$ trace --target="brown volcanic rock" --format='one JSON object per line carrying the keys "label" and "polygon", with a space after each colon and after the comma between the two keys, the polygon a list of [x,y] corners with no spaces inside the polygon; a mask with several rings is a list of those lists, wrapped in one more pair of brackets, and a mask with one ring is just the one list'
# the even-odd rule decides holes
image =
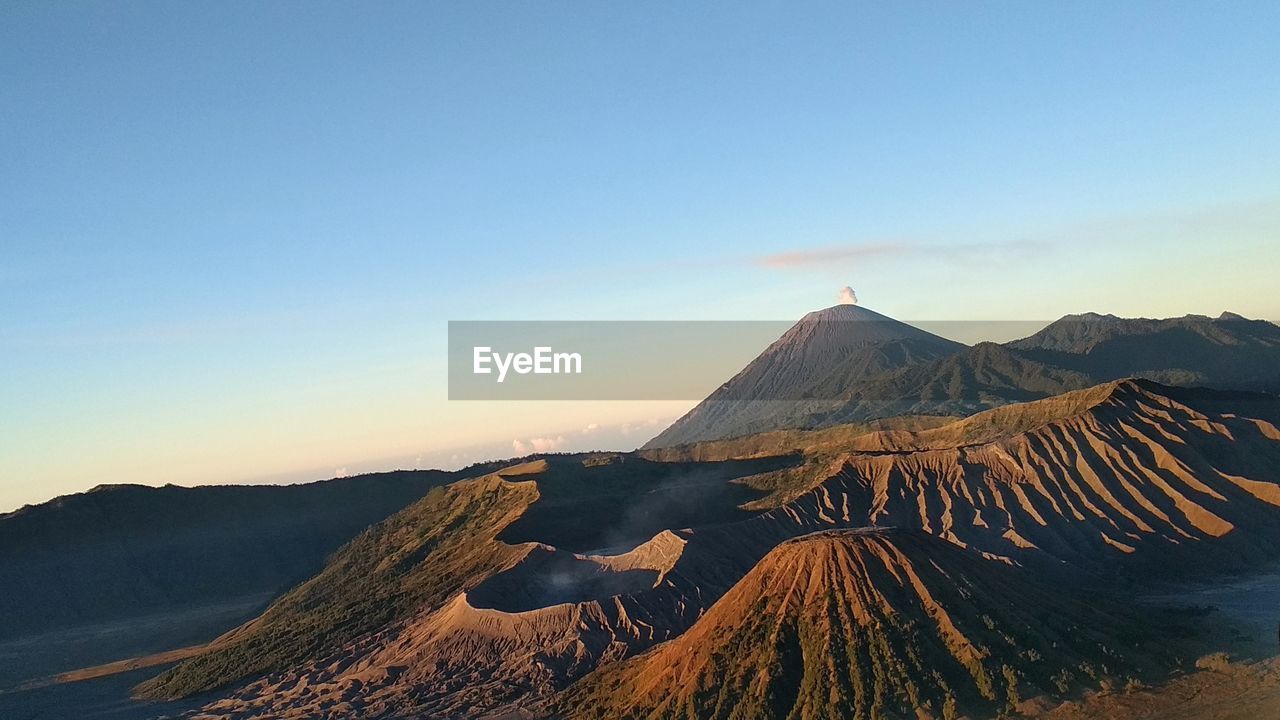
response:
{"label": "brown volcanic rock", "polygon": [[[697,608],[697,602],[685,604],[669,573],[682,554],[686,541],[676,534],[664,532],[630,552],[616,556],[577,556],[541,546],[528,546],[523,560],[469,592],[456,594],[443,608],[425,610],[411,619],[355,641],[325,659],[259,680],[229,698],[208,705],[200,717],[229,719],[311,717],[317,713],[343,717],[435,717],[468,718],[544,698],[601,664],[626,657],[676,635],[694,620],[685,610]],[[582,596],[595,589],[600,596],[530,608],[530,600],[544,595],[542,585],[557,583]]]}
{"label": "brown volcanic rock", "polygon": [[881,718],[958,717],[962,711],[989,714],[1014,708],[1024,698],[1041,695],[1060,696],[1072,690],[1160,668],[1168,659],[1139,646],[1147,628],[1133,615],[1096,602],[1085,602],[1031,583],[1017,571],[919,532],[882,529],[820,532],[783,543],[762,560],[684,635],[639,657],[600,670],[571,687],[553,703],[554,715],[566,718]]}
{"label": "brown volcanic rock", "polygon": [[863,436],[853,441],[862,451],[846,455],[838,471],[811,487],[778,512],[816,529],[824,525],[889,525],[917,528],[967,547],[1025,562],[1047,562],[1098,572],[1114,566],[1123,555],[1124,572],[1188,573],[1242,566],[1273,556],[1280,533],[1276,520],[1280,499],[1280,430],[1273,421],[1278,400],[1261,395],[1240,403],[1253,417],[1223,411],[1223,393],[1169,389],[1147,381],[1120,381],[1038,402],[995,409],[946,426],[917,433],[888,432]]}
{"label": "brown volcanic rock", "polygon": [[[761,493],[731,481],[740,475],[788,465],[791,459],[697,463],[656,463],[632,456],[554,456],[449,485],[373,528],[338,552],[324,571],[272,605],[262,616],[218,640],[211,649],[139,687],[147,697],[171,697],[207,690],[244,677],[268,675],[210,710],[234,717],[269,717],[323,707],[359,680],[366,714],[374,706],[405,712],[463,714],[504,703],[528,690],[559,685],[592,669],[598,661],[640,651],[683,630],[746,569],[727,575],[700,559],[684,562],[685,536],[660,529],[752,517],[736,505]],[[656,536],[625,554],[574,553],[535,540],[543,536],[586,548],[625,542],[646,527],[658,528]],[[311,690],[301,694],[288,689],[300,683]],[[698,553],[700,557],[719,558],[716,550]],[[698,498],[696,503],[678,503],[681,496]]]}
{"label": "brown volcanic rock", "polygon": [[434,489],[426,497],[361,534],[333,555],[323,571],[272,603],[263,614],[211,643],[209,651],[184,662],[137,687],[139,695],[152,699],[178,698],[221,687],[239,679],[303,663],[411,613],[443,606],[456,594],[519,562],[529,550],[497,543],[495,536],[538,499],[536,484],[520,477],[546,470],[544,460]]}
{"label": "brown volcanic rock", "polygon": [[[1280,523],[1280,432],[1275,398],[1172,389],[1146,382],[1122,381],[1033,403],[1004,407],[941,427],[915,432],[889,430],[849,437],[850,452],[824,456],[745,480],[780,484],[742,520],[724,523],[720,512],[703,513],[704,523],[664,533],[624,555],[574,554],[534,541],[517,547],[505,545],[495,523],[488,525],[486,553],[515,551],[505,562],[414,613],[284,673],[275,674],[208,708],[216,717],[482,717],[497,711],[525,710],[595,669],[681,636],[779,544],[814,531],[879,525],[913,529],[946,539],[984,571],[1010,563],[1072,571],[1072,578],[1142,580],[1182,573],[1203,574],[1274,557]],[[524,523],[521,538],[535,541],[553,528],[553,513],[577,513],[571,501],[591,482],[570,472],[573,482],[557,491],[546,477],[517,485],[545,490],[551,503],[538,522]],[[898,647],[883,660],[953,668],[961,655],[935,657],[928,643]],[[961,675],[946,675],[956,701],[998,707],[1008,688],[985,695],[977,683],[991,671],[966,676],[978,695],[962,689]],[[569,539],[588,543],[584,516],[573,516]],[[526,494],[502,518],[527,517],[533,494]],[[826,573],[809,558],[787,572]],[[435,516],[424,514],[404,529],[410,538]],[[917,574],[932,572],[903,548]],[[945,570],[945,551],[924,553]],[[1045,689],[1043,678],[1028,677],[1035,693]],[[609,507],[586,496],[586,510]],[[973,596],[981,611],[993,594]],[[933,695],[936,712],[947,706],[945,697]],[[419,570],[430,575],[433,560]]]}

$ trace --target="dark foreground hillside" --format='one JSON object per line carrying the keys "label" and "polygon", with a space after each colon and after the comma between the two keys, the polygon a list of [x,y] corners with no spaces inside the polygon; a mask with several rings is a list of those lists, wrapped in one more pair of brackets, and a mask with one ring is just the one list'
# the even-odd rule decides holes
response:
{"label": "dark foreground hillside", "polygon": [[111,485],[0,515],[0,639],[32,635],[69,627],[283,591],[321,569],[327,556],[360,531],[422,497],[432,488],[456,478],[456,474],[433,470],[380,473],[292,486],[149,487],[134,485]]}

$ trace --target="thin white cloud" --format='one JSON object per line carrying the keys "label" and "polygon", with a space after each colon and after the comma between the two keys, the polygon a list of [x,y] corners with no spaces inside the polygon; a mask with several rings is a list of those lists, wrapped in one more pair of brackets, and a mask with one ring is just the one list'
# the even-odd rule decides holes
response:
{"label": "thin white cloud", "polygon": [[957,244],[924,243],[903,240],[898,241],[818,247],[753,257],[752,263],[759,267],[778,270],[809,269],[847,269],[856,264],[860,266],[896,258],[931,259],[959,263],[989,257],[995,254],[1024,253],[1043,244],[1021,240],[1001,242],[977,242]]}
{"label": "thin white cloud", "polygon": [[855,245],[819,247],[765,255],[756,258],[754,263],[762,267],[780,269],[828,264],[834,262],[866,260],[902,255],[917,251],[918,246],[902,241]]}
{"label": "thin white cloud", "polygon": [[564,435],[560,435],[553,437],[534,437],[527,440],[517,439],[512,440],[512,448],[516,455],[525,455],[533,453],[541,453],[556,452],[564,447],[567,441]]}
{"label": "thin white cloud", "polygon": [[546,437],[537,437],[530,440],[535,452],[553,452],[558,450],[563,447],[566,441],[565,436],[561,435],[554,438]]}

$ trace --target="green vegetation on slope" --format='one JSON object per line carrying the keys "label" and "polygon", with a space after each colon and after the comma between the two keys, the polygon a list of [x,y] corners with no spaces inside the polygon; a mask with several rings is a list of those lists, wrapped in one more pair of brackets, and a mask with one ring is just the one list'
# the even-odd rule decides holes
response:
{"label": "green vegetation on slope", "polygon": [[496,534],[526,510],[539,496],[534,482],[508,482],[495,474],[434,489],[418,502],[369,529],[338,551],[322,572],[276,601],[262,616],[216,642],[210,652],[188,660],[136,688],[140,696],[154,699],[183,697],[224,686],[235,681],[324,656],[357,637],[417,611],[439,607],[451,597],[515,563],[525,550],[495,542]]}
{"label": "green vegetation on slope", "polygon": [[716,463],[658,463],[629,455],[553,456],[511,467],[487,476],[442,487],[359,536],[333,555],[323,571],[275,602],[259,618],[217,640],[210,650],[139,686],[138,693],[149,698],[183,697],[325,657],[362,635],[418,612],[428,612],[517,562],[528,550],[521,543],[540,542],[577,551],[643,542],[664,528],[731,521],[751,516],[737,506],[761,494],[732,480],[743,475],[773,470],[795,463],[793,458],[767,458]]}
{"label": "green vegetation on slope", "polygon": [[692,444],[641,450],[635,453],[641,457],[661,462],[720,461],[724,460],[779,456],[800,453],[807,455],[829,455],[847,451],[855,439],[872,433],[892,431],[916,432],[942,426],[960,419],[956,416],[927,416],[907,415],[856,423],[852,423],[811,430],[796,429],[771,431],[731,439],[697,442]]}

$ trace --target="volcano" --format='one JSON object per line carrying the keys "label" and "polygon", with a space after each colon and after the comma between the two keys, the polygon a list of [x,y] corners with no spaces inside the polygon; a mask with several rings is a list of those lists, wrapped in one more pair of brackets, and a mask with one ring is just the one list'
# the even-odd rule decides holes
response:
{"label": "volcano", "polygon": [[649,449],[736,438],[773,430],[810,429],[896,417],[966,416],[1012,403],[1027,402],[1130,377],[1153,380],[1165,385],[1280,393],[1280,326],[1227,312],[1216,318],[1198,315],[1164,319],[1127,318],[1091,313],[1064,316],[1031,336],[1004,344],[985,342],[966,347],[857,306],[842,305],[809,314],[731,380],[644,446]]}
{"label": "volcano", "polygon": [[819,407],[832,397],[828,388],[843,388],[861,380],[893,370],[932,361],[962,351],[966,346],[901,322],[861,306],[842,304],[807,314],[736,375],[645,446],[663,447],[704,440],[742,436],[787,426],[778,420],[780,414],[794,415],[798,408]]}
{"label": "volcano", "polygon": [[[297,716],[486,718],[502,713],[579,717],[771,717],[826,717],[813,704],[830,695],[835,707],[880,708],[862,717],[898,717],[903,706],[922,707],[933,717],[990,717],[1029,697],[1056,697],[1161,672],[1170,658],[1134,643],[1162,646],[1177,639],[1123,610],[1079,601],[1075,588],[1123,597],[1152,583],[1257,567],[1273,561],[1280,541],[1275,521],[1280,503],[1280,402],[1268,395],[1166,387],[1130,379],[989,411],[927,430],[872,430],[804,453],[803,465],[764,458],[713,462],[652,461],[633,455],[554,456],[441,488],[339,551],[325,571],[273,605],[259,618],[140,689],[153,698],[201,692],[254,676],[261,678],[206,706],[203,717],[242,720]],[[656,493],[681,495],[701,487],[695,503],[648,502]],[[627,515],[644,520],[620,537],[613,532]],[[742,488],[771,494],[740,505]],[[647,510],[621,514],[617,503]]]}
{"label": "volcano", "polygon": [[1138,643],[1144,623],[1131,613],[1039,586],[1016,570],[920,532],[891,529],[823,531],[785,542],[771,552],[684,635],[637,658],[603,668],[570,688],[556,702],[559,716],[572,719],[635,718],[955,718],[966,712],[986,716],[1014,709],[1029,696],[1061,696],[1081,686],[1124,682],[1170,661]]}

